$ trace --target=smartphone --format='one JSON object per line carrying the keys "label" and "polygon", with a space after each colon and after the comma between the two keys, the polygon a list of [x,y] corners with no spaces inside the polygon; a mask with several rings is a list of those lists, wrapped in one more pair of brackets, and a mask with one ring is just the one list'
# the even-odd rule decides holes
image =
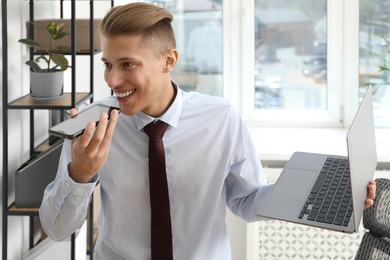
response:
{"label": "smartphone", "polygon": [[88,122],[95,121],[97,126],[101,113],[106,112],[110,116],[111,111],[115,109],[119,112],[120,108],[98,104],[91,106],[72,117],[54,126],[49,129],[49,134],[52,135],[57,136],[68,139],[73,139],[82,134]]}

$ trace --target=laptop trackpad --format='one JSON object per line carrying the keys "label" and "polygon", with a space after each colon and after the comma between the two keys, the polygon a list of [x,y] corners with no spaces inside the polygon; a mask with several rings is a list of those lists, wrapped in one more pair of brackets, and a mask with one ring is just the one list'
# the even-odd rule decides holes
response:
{"label": "laptop trackpad", "polygon": [[285,168],[273,189],[264,199],[258,212],[261,215],[276,218],[290,219],[293,220],[297,218],[309,194],[319,172],[314,171],[290,168]]}

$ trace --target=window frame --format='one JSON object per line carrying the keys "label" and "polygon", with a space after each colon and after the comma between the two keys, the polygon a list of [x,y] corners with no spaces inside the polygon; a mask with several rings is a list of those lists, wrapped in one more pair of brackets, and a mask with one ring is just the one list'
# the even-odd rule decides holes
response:
{"label": "window frame", "polygon": [[348,127],[351,123],[358,106],[359,94],[359,1],[349,0],[327,0],[328,19],[327,23],[328,43],[328,57],[327,110],[264,109],[255,109],[254,102],[254,68],[254,20],[255,0],[236,1],[232,0],[225,0],[223,6],[224,48],[224,96],[230,99],[239,109],[244,120],[251,125],[275,125],[339,127]]}

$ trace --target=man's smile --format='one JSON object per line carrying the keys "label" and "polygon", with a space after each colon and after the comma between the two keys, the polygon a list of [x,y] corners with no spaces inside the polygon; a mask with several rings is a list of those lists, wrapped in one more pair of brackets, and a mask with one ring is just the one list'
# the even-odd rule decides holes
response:
{"label": "man's smile", "polygon": [[115,95],[120,98],[124,98],[132,95],[137,91],[134,90],[136,89],[125,92],[119,93],[121,92],[115,92]]}

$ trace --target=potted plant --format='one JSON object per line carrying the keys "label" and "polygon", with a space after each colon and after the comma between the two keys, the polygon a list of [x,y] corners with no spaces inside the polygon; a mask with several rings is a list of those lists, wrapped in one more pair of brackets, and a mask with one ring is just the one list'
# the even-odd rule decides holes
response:
{"label": "potted plant", "polygon": [[30,85],[32,98],[35,100],[43,100],[48,101],[55,100],[63,95],[63,85],[64,71],[70,67],[67,58],[62,54],[71,50],[67,47],[56,45],[56,41],[69,35],[69,33],[63,31],[64,23],[58,24],[54,22],[50,22],[46,27],[45,33],[49,38],[49,46],[45,46],[44,44],[38,42],[33,39],[27,38],[18,40],[20,43],[25,44],[36,49],[42,50],[42,54],[35,56],[35,59],[27,61],[26,63],[30,68]]}

